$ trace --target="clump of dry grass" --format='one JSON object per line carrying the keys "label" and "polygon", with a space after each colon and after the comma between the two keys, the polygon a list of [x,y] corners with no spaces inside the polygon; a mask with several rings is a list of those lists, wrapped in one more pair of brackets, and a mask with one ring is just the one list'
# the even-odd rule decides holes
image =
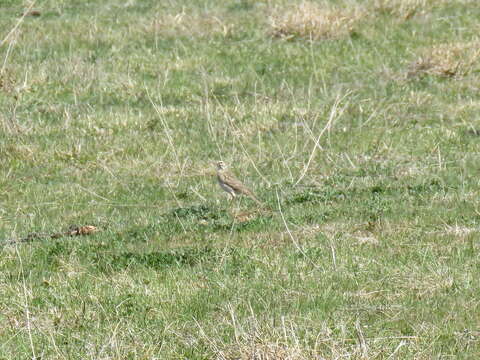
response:
{"label": "clump of dry grass", "polygon": [[221,359],[236,360],[303,360],[310,359],[300,349],[292,347],[283,346],[279,344],[270,343],[268,344],[260,344],[246,345],[235,349],[220,357]]}
{"label": "clump of dry grass", "polygon": [[463,76],[468,74],[478,62],[480,55],[480,41],[466,43],[442,44],[424,50],[417,60],[416,60],[409,65],[407,76],[409,78],[425,75],[431,75],[445,77]]}
{"label": "clump of dry grass", "polygon": [[441,6],[455,2],[461,4],[472,4],[475,0],[400,0],[369,0],[374,10],[378,12],[394,15],[400,19],[406,20],[418,14],[426,14],[430,10],[435,7]]}
{"label": "clump of dry grass", "polygon": [[0,92],[8,93],[12,93],[13,89],[14,91],[15,83],[14,78],[12,74],[6,71],[2,71],[4,72],[0,72]]}
{"label": "clump of dry grass", "polygon": [[[417,15],[425,15],[435,7],[437,7],[451,3],[451,0],[372,0],[371,4],[374,12],[388,14],[394,16],[398,19],[404,21],[409,19]],[[457,0],[456,2],[467,4],[473,2],[472,0]]]}
{"label": "clump of dry grass", "polygon": [[282,7],[278,7],[272,11],[270,18],[271,35],[275,37],[287,39],[304,38],[314,40],[334,38],[338,38],[352,34],[358,21],[363,17],[364,12],[358,7],[354,7],[349,9],[336,7],[326,4],[321,4],[305,1],[297,5]]}
{"label": "clump of dry grass", "polygon": [[433,2],[430,0],[374,0],[373,7],[376,12],[382,13],[386,13],[394,16],[401,20],[407,20],[415,15],[425,11]]}
{"label": "clump of dry grass", "polygon": [[164,34],[173,36],[177,36],[181,35],[186,36],[194,36],[201,37],[215,34],[225,36],[223,37],[230,36],[235,26],[231,21],[225,19],[221,16],[217,16],[213,14],[187,14],[185,11],[177,14],[165,14],[156,18],[146,29],[149,32],[153,32],[157,34]]}

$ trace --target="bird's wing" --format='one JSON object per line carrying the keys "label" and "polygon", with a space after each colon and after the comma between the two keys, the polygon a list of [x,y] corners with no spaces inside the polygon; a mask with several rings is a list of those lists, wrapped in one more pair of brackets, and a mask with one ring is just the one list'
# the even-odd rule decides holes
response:
{"label": "bird's wing", "polygon": [[235,192],[249,195],[251,194],[250,190],[243,185],[240,181],[231,174],[226,172],[223,174],[224,182],[227,184],[232,188]]}
{"label": "bird's wing", "polygon": [[250,197],[261,206],[265,206],[264,205],[248,188],[230,173],[226,172],[222,172],[224,173],[218,175],[220,180],[221,180],[227,185],[237,194],[242,194],[246,195]]}

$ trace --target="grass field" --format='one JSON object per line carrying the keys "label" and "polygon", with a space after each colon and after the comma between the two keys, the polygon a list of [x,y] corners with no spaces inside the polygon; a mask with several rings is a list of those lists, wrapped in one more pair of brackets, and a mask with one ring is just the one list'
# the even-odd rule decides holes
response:
{"label": "grass field", "polygon": [[[220,359],[237,360],[364,359],[478,359],[480,355],[480,203],[479,199],[480,85],[480,8],[474,0],[362,0],[317,1],[233,0],[165,1],[143,0],[36,1],[2,0],[0,8],[0,359]],[[247,197],[230,202],[216,183],[213,162],[223,160],[269,207],[261,210]],[[75,225],[93,225],[99,230],[87,236],[50,237]]]}

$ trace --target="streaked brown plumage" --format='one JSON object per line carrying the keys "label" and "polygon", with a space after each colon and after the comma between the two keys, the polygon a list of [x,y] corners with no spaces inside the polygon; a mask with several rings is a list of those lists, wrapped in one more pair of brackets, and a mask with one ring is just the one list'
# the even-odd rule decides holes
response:
{"label": "streaked brown plumage", "polygon": [[227,166],[223,161],[217,162],[217,179],[220,186],[223,190],[227,192],[231,200],[238,195],[244,195],[248,196],[254,200],[257,204],[263,206],[263,204],[254,194],[233,175],[227,170]]}

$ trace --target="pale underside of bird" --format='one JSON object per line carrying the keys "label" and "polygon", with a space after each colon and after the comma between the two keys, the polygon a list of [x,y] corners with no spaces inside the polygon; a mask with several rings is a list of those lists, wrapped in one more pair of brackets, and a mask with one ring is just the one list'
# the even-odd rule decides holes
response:
{"label": "pale underside of bird", "polygon": [[263,205],[261,201],[255,196],[251,190],[250,190],[240,181],[232,174],[227,170],[227,166],[222,160],[217,163],[217,179],[220,186],[229,196],[230,199],[234,199],[238,195],[245,195],[249,197],[255,201],[258,205]]}

